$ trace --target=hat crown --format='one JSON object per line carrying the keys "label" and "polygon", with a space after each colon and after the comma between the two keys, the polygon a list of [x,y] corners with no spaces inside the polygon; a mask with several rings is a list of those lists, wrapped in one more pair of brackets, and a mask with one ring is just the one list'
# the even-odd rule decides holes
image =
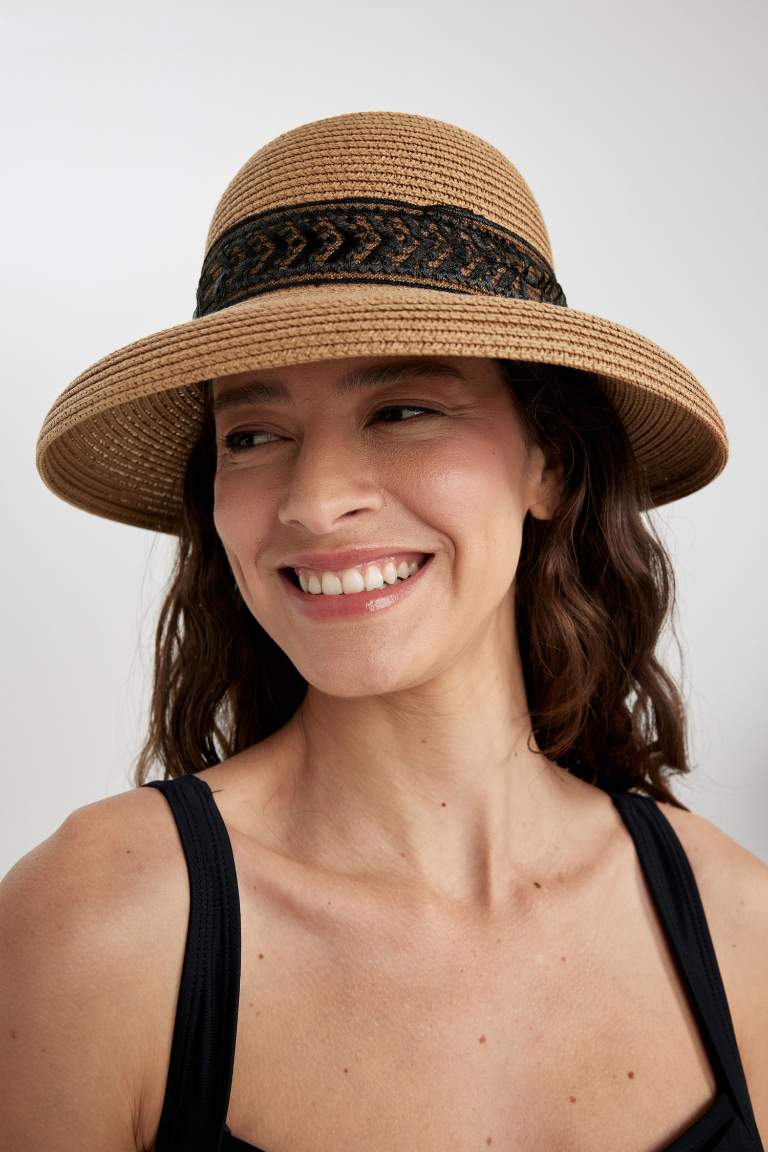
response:
{"label": "hat crown", "polygon": [[352,197],[380,197],[416,205],[447,204],[466,209],[518,234],[553,266],[550,242],[541,211],[526,181],[507,157],[483,139],[452,124],[424,116],[392,112],[357,112],[312,121],[279,135],[251,156],[230,181],[217,204],[206,241],[206,256],[223,233],[254,214],[308,202],[341,200]]}

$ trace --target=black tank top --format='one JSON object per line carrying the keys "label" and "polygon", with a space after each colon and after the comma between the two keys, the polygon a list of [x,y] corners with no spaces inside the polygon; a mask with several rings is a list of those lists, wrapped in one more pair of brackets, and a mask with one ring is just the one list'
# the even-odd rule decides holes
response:
{"label": "black tank top", "polygon": [[[173,813],[186,859],[190,886],[189,921],[165,1094],[154,1152],[265,1152],[233,1135],[226,1124],[234,1061],[240,983],[240,909],[235,864],[228,833],[208,783],[192,774],[171,780],[146,782],[162,791]],[[716,1078],[718,1095],[710,1108],[663,1152],[764,1152],[753,1113],[727,1000],[703,907],[690,864],[674,829],[652,798],[633,793],[609,793],[633,839],[643,872],[667,933]]]}

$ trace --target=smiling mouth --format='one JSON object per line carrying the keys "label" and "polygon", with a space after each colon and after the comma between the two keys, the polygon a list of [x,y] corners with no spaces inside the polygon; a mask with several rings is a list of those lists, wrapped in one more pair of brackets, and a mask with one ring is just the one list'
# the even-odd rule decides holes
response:
{"label": "smiling mouth", "polygon": [[[294,587],[304,593],[297,572],[293,567],[284,567],[279,569],[279,573],[291,583]],[[427,552],[419,562],[417,572],[428,563],[432,558],[433,554]],[[404,582],[411,577],[399,577],[390,587],[394,587],[398,584]],[[364,589],[359,593],[342,593],[339,595],[348,596],[360,595],[369,590]],[[382,589],[375,588],[370,591],[381,591]],[[387,587],[386,580],[383,588]]]}

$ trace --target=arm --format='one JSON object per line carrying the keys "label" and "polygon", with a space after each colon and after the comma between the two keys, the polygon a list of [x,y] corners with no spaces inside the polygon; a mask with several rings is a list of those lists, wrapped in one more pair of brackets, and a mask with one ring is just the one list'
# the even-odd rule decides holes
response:
{"label": "arm", "polygon": [[681,842],[694,874],[704,907],[732,1017],[738,1047],[756,1123],[764,1148],[768,1151],[768,866],[705,817],[658,801],[659,807],[672,825]]}
{"label": "arm", "polygon": [[141,1012],[136,1010],[137,960],[131,941],[129,917],[110,860],[109,837],[90,806],[73,812],[55,833],[16,863],[0,884],[0,1152],[138,1152],[137,1096],[142,1060]]}
{"label": "arm", "polygon": [[741,1034],[737,1037],[755,1119],[763,1146],[768,1150],[768,865],[729,838],[727,851],[730,862],[729,906],[732,919],[732,945],[741,965],[740,978],[745,1009],[741,1017]]}

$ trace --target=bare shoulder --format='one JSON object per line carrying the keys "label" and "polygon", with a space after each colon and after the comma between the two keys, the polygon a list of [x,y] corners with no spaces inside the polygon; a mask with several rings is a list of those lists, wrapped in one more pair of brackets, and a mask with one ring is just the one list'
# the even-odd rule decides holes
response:
{"label": "bare shoulder", "polygon": [[[126,791],[82,806],[68,815],[54,835],[27,855],[16,867],[33,868],[39,856],[41,862],[55,852],[58,874],[76,898],[79,908],[99,910],[131,924],[136,917],[139,928],[156,909],[162,916],[164,893],[178,897],[178,877],[185,878],[185,863],[174,819],[166,800],[155,789],[133,788]],[[142,940],[140,931],[135,939]]]}
{"label": "bare shoulder", "polygon": [[151,841],[154,814],[146,797],[122,796],[76,809],[43,841],[19,859],[0,881],[0,1016],[9,1023],[0,1036],[0,1131],[18,1152],[44,1146],[63,1150],[98,1147],[130,1152],[144,1146],[141,1134],[141,1101],[150,1033],[148,1014],[141,1011],[147,974],[152,987],[156,918],[147,912],[159,904],[154,892],[170,887],[167,880],[151,880],[160,851]]}
{"label": "bare shoulder", "polygon": [[701,897],[726,992],[751,1101],[761,1139],[768,1149],[768,964],[768,865],[708,819],[659,802],[659,807],[675,830],[689,859]]}
{"label": "bare shoulder", "polygon": [[[13,1110],[2,1122],[20,1133],[18,1147],[30,1147],[46,1131],[51,1146],[70,1148],[68,1132],[78,1129],[89,1147],[144,1148],[143,1111],[148,1076],[163,1075],[170,1053],[157,1050],[158,1035],[171,1038],[189,911],[189,894],[185,862],[170,808],[156,789],[135,789],[74,809],[54,833],[16,862],[0,883],[0,916],[6,927],[4,964],[29,988],[11,996],[15,1014],[14,1044],[0,1045],[0,1069],[16,1086],[16,1096],[4,1106]],[[22,1039],[38,1054],[33,1062],[26,1063]],[[67,1099],[68,1111],[53,1108],[54,1100]],[[93,1109],[93,1098],[101,1100],[101,1108]]]}
{"label": "bare shoulder", "polygon": [[[189,890],[186,863],[174,817],[165,798],[152,788],[133,788],[124,792],[83,806],[67,818],[71,827],[69,838],[72,865],[81,873],[84,893],[88,891],[89,875],[97,892],[103,892],[107,902],[130,932],[136,958],[143,957],[142,966],[169,942],[185,941],[189,909]],[[143,970],[140,987],[146,992],[151,988],[151,981]]]}
{"label": "bare shoulder", "polygon": [[728,954],[738,953],[745,976],[749,975],[750,955],[759,944],[766,945],[765,933],[768,928],[768,865],[707,818],[658,801],[659,808],[672,826],[688,857],[713,935],[718,934],[714,942],[726,950],[720,958],[727,962]]}
{"label": "bare shoulder", "polygon": [[88,924],[99,927],[104,937],[112,931],[119,936],[121,955],[136,960],[151,935],[147,925],[166,911],[167,896],[177,899],[185,865],[173,818],[165,800],[152,789],[133,789],[74,809],[52,835],[21,858],[1,882],[7,893],[22,889],[31,898],[31,915],[38,915],[42,908],[60,912],[60,918],[67,926]]}
{"label": "bare shoulder", "polygon": [[735,930],[741,925],[748,930],[762,914],[768,914],[768,865],[707,818],[660,801],[657,805],[675,831],[687,855],[703,899],[711,903],[713,912],[728,918],[730,927]]}
{"label": "bare shoulder", "polygon": [[66,819],[64,827],[69,826],[69,841],[75,857],[87,872],[97,856],[103,875],[110,877],[110,888],[116,899],[120,894],[127,903],[132,899],[132,891],[140,894],[142,900],[147,897],[149,888],[154,896],[148,907],[153,909],[162,899],[164,881],[170,880],[170,887],[175,898],[179,876],[186,881],[186,865],[175,819],[166,799],[156,789],[135,787],[121,793],[87,804],[76,810]]}
{"label": "bare shoulder", "polygon": [[157,836],[164,824],[161,804],[151,799],[150,790],[133,790],[85,805],[72,811],[52,834],[17,861],[2,880],[3,890],[9,893],[23,887],[27,895],[36,895],[72,913],[108,913],[106,924],[114,916],[119,916],[145,894],[140,889],[147,865],[168,842],[168,837]]}
{"label": "bare shoulder", "polygon": [[748,983],[751,967],[747,954],[754,953],[759,941],[761,926],[768,924],[768,865],[706,817],[662,801],[655,801],[659,811],[668,821],[681,844],[692,870],[721,966],[731,966],[732,961],[736,962],[737,974]]}

